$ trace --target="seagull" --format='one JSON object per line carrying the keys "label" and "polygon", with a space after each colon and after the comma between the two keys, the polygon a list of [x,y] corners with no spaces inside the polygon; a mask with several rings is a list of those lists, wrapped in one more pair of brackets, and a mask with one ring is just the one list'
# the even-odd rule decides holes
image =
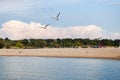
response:
{"label": "seagull", "polygon": [[56,17],[50,17],[56,20],[57,22],[59,19],[60,13],[60,11]]}
{"label": "seagull", "polygon": [[41,28],[46,29],[47,27],[47,26],[51,25],[49,24],[48,24],[43,27]]}

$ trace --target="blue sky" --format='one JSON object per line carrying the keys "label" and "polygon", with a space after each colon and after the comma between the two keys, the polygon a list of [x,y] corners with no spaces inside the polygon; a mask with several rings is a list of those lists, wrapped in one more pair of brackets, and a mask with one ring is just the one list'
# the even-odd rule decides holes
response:
{"label": "blue sky", "polygon": [[[2,24],[11,20],[17,20],[22,21],[27,23],[34,22],[43,24],[47,24],[49,23],[52,25],[50,26],[62,27],[79,26],[96,25],[98,26],[109,33],[120,33],[120,0],[0,0],[0,27],[3,27]],[[56,16],[58,12],[61,12],[60,19],[59,21],[55,21],[50,19],[51,16]]]}

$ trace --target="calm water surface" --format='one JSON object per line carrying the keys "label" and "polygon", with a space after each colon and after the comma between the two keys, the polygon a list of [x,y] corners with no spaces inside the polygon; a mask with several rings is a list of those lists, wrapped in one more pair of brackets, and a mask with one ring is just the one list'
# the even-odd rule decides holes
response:
{"label": "calm water surface", "polygon": [[71,58],[53,58],[35,57],[0,57],[0,80],[120,80],[120,60],[116,60],[98,59],[89,59]]}

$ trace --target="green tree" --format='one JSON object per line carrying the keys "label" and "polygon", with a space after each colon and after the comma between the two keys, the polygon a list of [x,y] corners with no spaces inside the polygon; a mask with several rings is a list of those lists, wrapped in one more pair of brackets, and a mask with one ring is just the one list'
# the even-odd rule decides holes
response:
{"label": "green tree", "polygon": [[114,45],[115,47],[119,47],[120,45],[120,40],[119,39],[115,39],[117,40],[114,40]]}
{"label": "green tree", "polygon": [[75,41],[74,46],[77,47],[81,46],[81,42],[79,41]]}
{"label": "green tree", "polygon": [[6,37],[5,40],[5,46],[8,50],[11,46],[11,40],[10,39]]}
{"label": "green tree", "polygon": [[22,40],[22,44],[25,46],[29,46],[29,41],[27,39],[23,39],[25,40]]}
{"label": "green tree", "polygon": [[21,48],[23,48],[23,46],[22,42],[18,41],[16,44],[16,47]]}
{"label": "green tree", "polygon": [[0,40],[0,49],[4,47],[5,45],[5,43],[3,39],[1,37]]}
{"label": "green tree", "polygon": [[61,46],[56,42],[51,42],[50,44],[50,48],[51,47],[59,48]]}
{"label": "green tree", "polygon": [[74,46],[73,40],[70,38],[65,38],[67,39],[62,39],[62,46],[65,47],[69,47],[67,48],[72,47]]}
{"label": "green tree", "polygon": [[47,47],[45,46],[47,45],[45,40],[41,39],[39,39],[35,42],[37,42],[36,45],[36,47],[41,48]]}

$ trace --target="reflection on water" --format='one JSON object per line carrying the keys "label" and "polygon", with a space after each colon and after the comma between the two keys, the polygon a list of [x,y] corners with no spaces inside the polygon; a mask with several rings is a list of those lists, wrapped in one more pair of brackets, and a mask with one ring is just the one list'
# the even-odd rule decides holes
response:
{"label": "reflection on water", "polygon": [[99,59],[89,59],[71,58],[56,58],[32,57],[0,57],[0,80],[119,80],[120,78],[120,62],[119,60],[115,60]]}

